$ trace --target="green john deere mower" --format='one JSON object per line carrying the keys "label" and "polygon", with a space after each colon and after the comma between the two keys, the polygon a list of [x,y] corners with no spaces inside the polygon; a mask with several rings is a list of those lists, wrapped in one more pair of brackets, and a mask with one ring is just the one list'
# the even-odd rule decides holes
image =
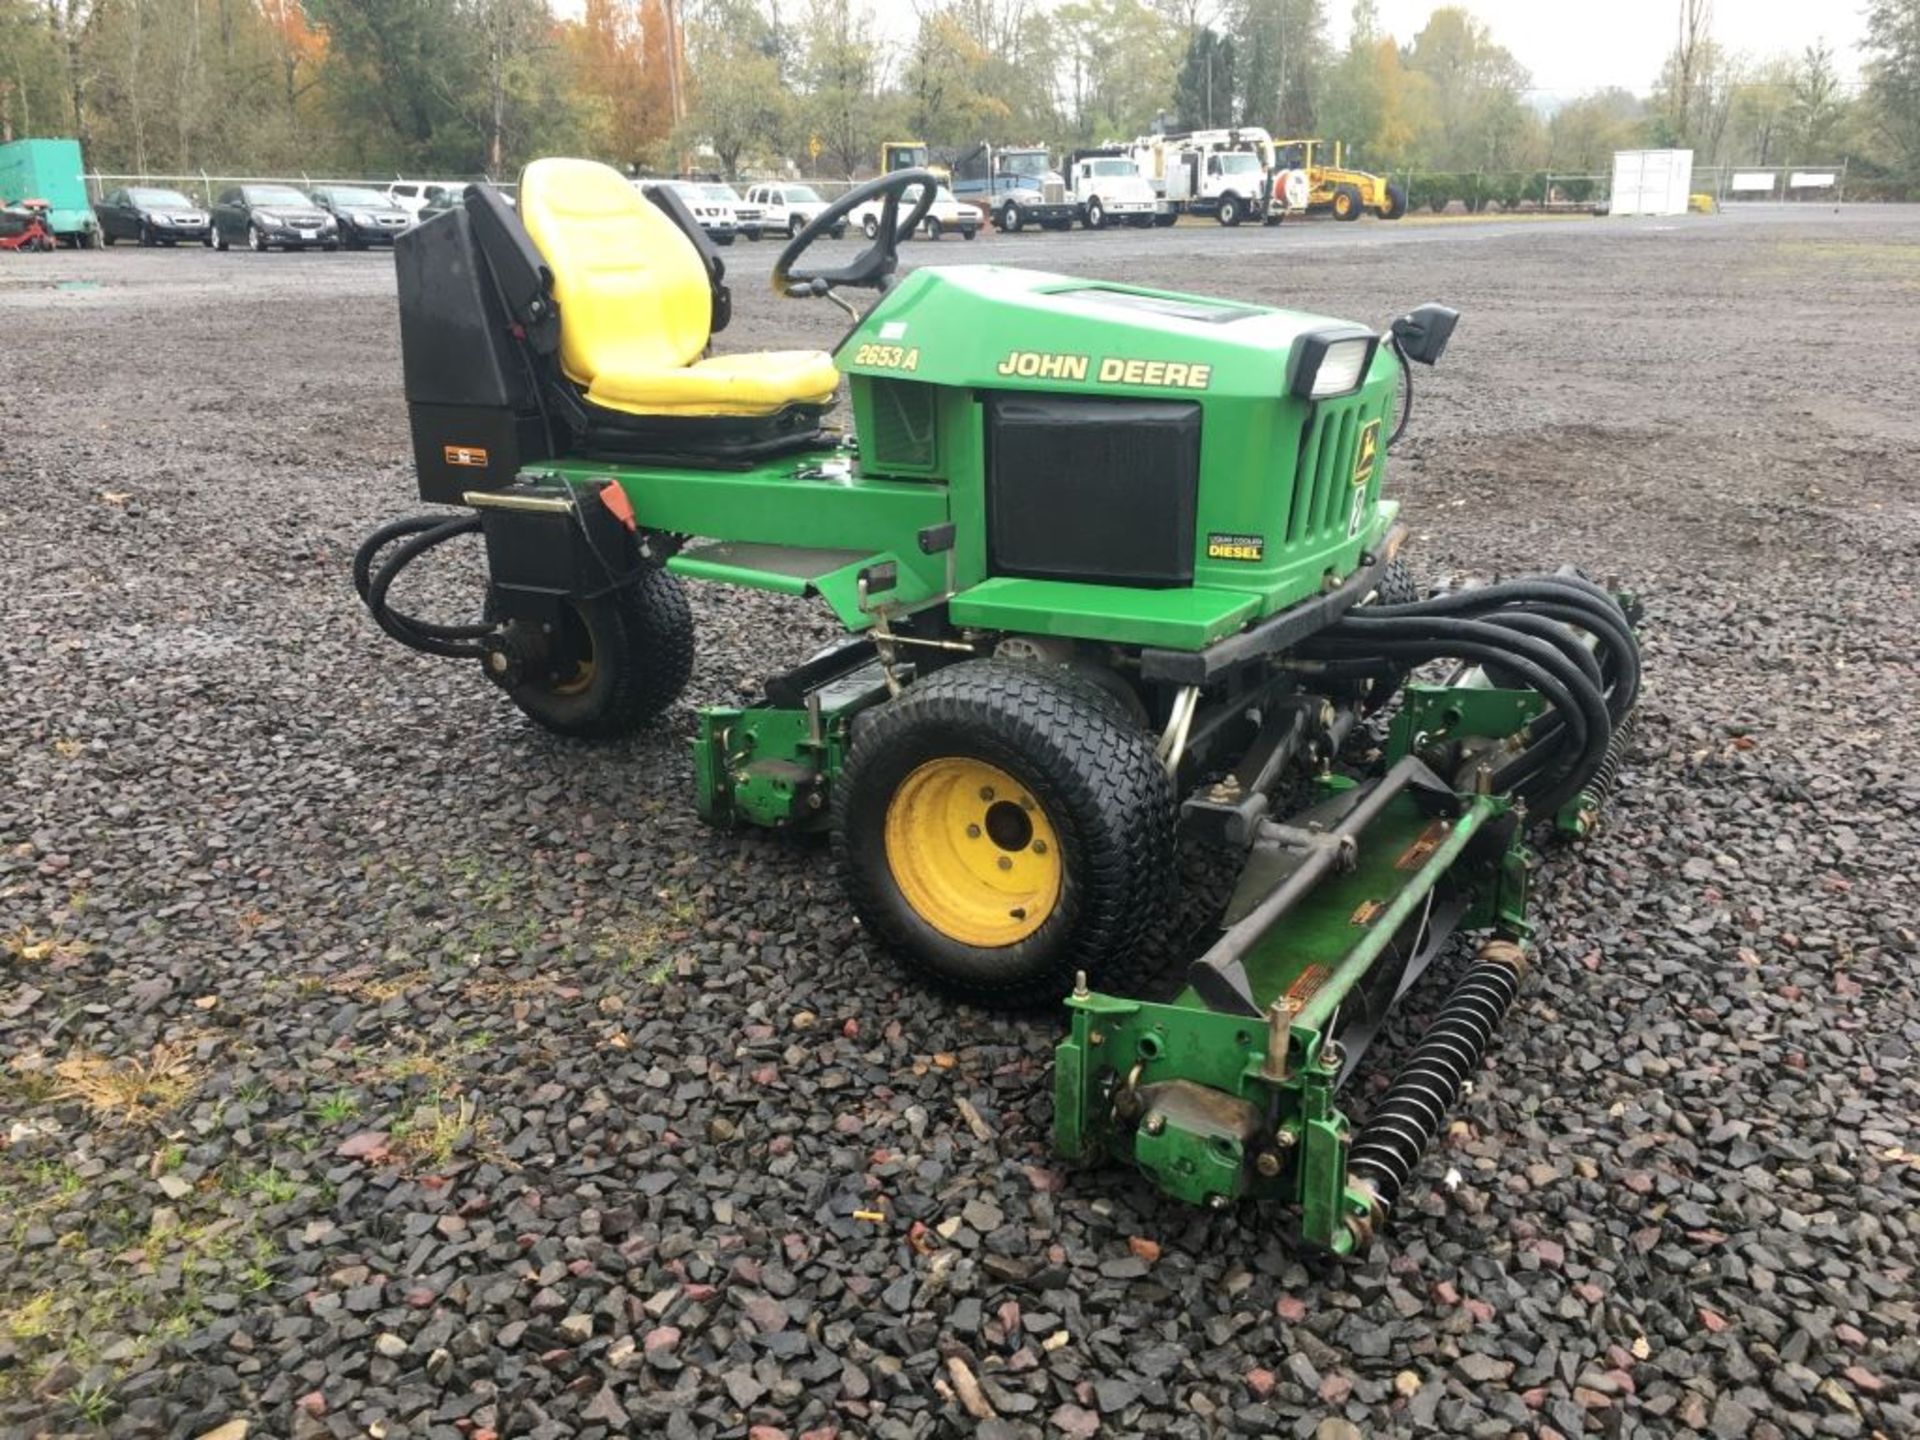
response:
{"label": "green john deere mower", "polygon": [[[1292,1201],[1304,1242],[1344,1254],[1368,1239],[1481,1058],[1526,972],[1528,833],[1588,830],[1613,781],[1639,679],[1632,617],[1617,597],[1570,570],[1422,595],[1396,555],[1404,535],[1382,486],[1386,455],[1408,416],[1412,363],[1438,360],[1457,316],[1433,304],[1374,329],[1268,307],[993,266],[919,269],[896,282],[896,246],[932,201],[935,177],[912,169],[883,176],[828,207],[786,246],[773,271],[778,294],[838,302],[854,322],[835,352],[707,353],[732,308],[721,262],[670,191],[643,197],[606,166],[556,158],[525,171],[517,213],[483,185],[397,246],[404,366],[422,498],[465,509],[396,521],[368,537],[355,579],[379,625],[416,650],[468,659],[538,724],[584,738],[631,732],[675,701],[694,659],[687,580],[820,598],[847,627],[845,641],[768,680],[757,704],[702,711],[693,753],[699,811],[716,825],[827,832],[859,919],[914,971],[980,1002],[1026,1005],[1065,995],[1071,1024],[1056,1061],[1057,1146],[1070,1159],[1131,1161],[1171,1194],[1219,1208],[1251,1195]],[[1128,999],[1089,986],[1142,945],[1168,908],[1179,828],[1245,857],[1220,932],[1170,999]],[[1389,1015],[1458,931],[1484,940],[1357,1131],[1337,1100]],[[390,603],[395,576],[436,545],[478,530],[490,567],[484,614],[470,624],[432,624]],[[873,198],[885,206],[877,239],[840,269],[803,269],[813,243]],[[852,435],[824,425],[843,376],[851,393]],[[862,313],[841,292],[881,292]]]}

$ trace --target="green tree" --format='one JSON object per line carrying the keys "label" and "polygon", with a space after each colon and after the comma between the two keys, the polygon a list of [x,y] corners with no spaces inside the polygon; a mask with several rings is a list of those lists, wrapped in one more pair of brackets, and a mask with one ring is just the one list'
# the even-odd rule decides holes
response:
{"label": "green tree", "polygon": [[942,9],[923,15],[913,42],[905,77],[911,128],[915,136],[937,145],[954,145],[988,139],[999,141],[1007,138],[1014,107],[1000,91],[990,54],[950,10]]}
{"label": "green tree", "polygon": [[1437,169],[1458,171],[1509,168],[1526,162],[1539,122],[1522,100],[1530,77],[1509,52],[1494,41],[1487,26],[1460,8],[1448,7],[1436,10],[1414,40],[1407,57],[1408,68],[1424,80],[1428,119],[1419,146],[1426,164]]}
{"label": "green tree", "polygon": [[1872,0],[1867,9],[1867,91],[1878,136],[1884,143],[1895,174],[1909,187],[1920,187],[1920,0]]}
{"label": "green tree", "polygon": [[823,162],[848,178],[876,163],[884,116],[879,94],[880,66],[872,10],[859,0],[809,0],[802,25],[800,71],[808,92],[802,109],[812,135],[820,141]]}
{"label": "green tree", "polygon": [[0,140],[75,133],[69,92],[63,84],[65,63],[59,30],[47,8],[33,0],[0,0]]}
{"label": "green tree", "polygon": [[1553,116],[1547,127],[1546,167],[1551,170],[1596,175],[1609,172],[1614,151],[1636,147],[1643,108],[1641,101],[1628,90],[1613,88],[1596,92],[1563,105]]}
{"label": "green tree", "polygon": [[704,143],[719,161],[724,174],[737,176],[744,156],[773,157],[783,148],[790,117],[789,100],[782,85],[779,63],[765,44],[765,32],[697,23],[688,31],[688,59],[694,98],[685,127],[686,137]]}
{"label": "green tree", "polygon": [[1350,163],[1395,169],[1408,163],[1421,130],[1425,82],[1407,69],[1399,47],[1378,29],[1377,13],[1370,0],[1360,0],[1355,6],[1347,50],[1330,68],[1323,91],[1318,127],[1325,137],[1346,142]]}
{"label": "green tree", "polygon": [[1793,160],[1819,162],[1832,158],[1831,150],[1844,118],[1845,104],[1831,51],[1823,40],[1804,51],[1793,78],[1787,118],[1792,129]]}
{"label": "green tree", "polygon": [[1176,68],[1179,62],[1178,33],[1163,14],[1141,0],[1078,0],[1055,11],[1069,106],[1068,122],[1076,139],[1085,142],[1131,138],[1147,131],[1173,98]]}
{"label": "green tree", "polygon": [[1211,27],[1202,26],[1192,31],[1174,87],[1173,111],[1180,129],[1212,128],[1227,125],[1235,111],[1235,57],[1233,40],[1214,31]]}
{"label": "green tree", "polygon": [[1261,126],[1282,135],[1309,135],[1317,126],[1319,97],[1329,60],[1323,0],[1236,0],[1232,23],[1241,89],[1240,122]]}

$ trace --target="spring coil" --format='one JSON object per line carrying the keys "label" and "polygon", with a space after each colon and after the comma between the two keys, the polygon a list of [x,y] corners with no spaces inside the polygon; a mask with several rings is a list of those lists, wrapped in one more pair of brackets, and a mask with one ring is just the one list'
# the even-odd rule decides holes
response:
{"label": "spring coil", "polygon": [[1392,1208],[1428,1144],[1438,1133],[1468,1077],[1477,1068],[1517,992],[1527,966],[1519,946],[1498,939],[1484,946],[1393,1080],[1351,1147],[1348,1164],[1349,1179],[1366,1182],[1383,1210]]}
{"label": "spring coil", "polygon": [[1615,790],[1626,750],[1632,739],[1635,726],[1635,712],[1629,712],[1615,727],[1612,738],[1601,763],[1584,786],[1580,798],[1580,808],[1597,812],[1605,806]]}

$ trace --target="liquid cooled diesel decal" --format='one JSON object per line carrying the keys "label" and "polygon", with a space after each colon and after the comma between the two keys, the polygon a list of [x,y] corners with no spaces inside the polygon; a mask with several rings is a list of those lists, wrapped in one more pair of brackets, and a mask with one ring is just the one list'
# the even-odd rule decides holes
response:
{"label": "liquid cooled diesel decal", "polygon": [[1207,559],[1251,562],[1262,561],[1264,554],[1264,537],[1258,534],[1211,532],[1207,538]]}
{"label": "liquid cooled diesel decal", "polygon": [[1212,366],[1207,364],[1119,357],[1102,357],[1095,368],[1089,356],[1067,353],[1018,350],[1010,352],[996,367],[996,374],[1007,377],[1085,382],[1091,377],[1103,384],[1120,384],[1195,390],[1204,390],[1210,387]]}

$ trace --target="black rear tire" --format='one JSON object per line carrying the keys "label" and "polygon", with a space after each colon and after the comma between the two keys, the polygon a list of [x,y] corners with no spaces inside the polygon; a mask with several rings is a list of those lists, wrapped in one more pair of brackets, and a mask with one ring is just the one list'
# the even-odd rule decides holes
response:
{"label": "black rear tire", "polygon": [[[973,1001],[1022,1007],[1058,998],[1081,969],[1091,974],[1132,949],[1163,911],[1172,872],[1174,804],[1171,786],[1148,735],[1127,721],[1118,703],[1082,677],[1054,667],[988,659],[943,668],[870,713],[860,724],[834,795],[834,849],[852,902],[863,923],[912,970]],[[981,791],[981,821],[951,843],[1016,854],[1046,832],[1055,836],[1057,889],[1041,916],[1010,910],[1016,927],[1034,924],[1005,943],[969,942],[937,924],[908,898],[889,838],[895,797],[930,768],[958,763],[988,766],[1014,781],[1022,809],[1044,823],[1008,835],[996,829],[994,809],[1015,810],[1010,798]],[[955,810],[932,804],[908,813],[916,832]]]}
{"label": "black rear tire", "polygon": [[694,628],[690,609],[679,580],[662,569],[648,568],[634,584],[591,601],[571,601],[569,622],[580,627],[590,659],[565,681],[526,680],[508,691],[515,705],[538,724],[555,733],[585,739],[614,739],[639,729],[673,703],[691,675],[694,650]]}

